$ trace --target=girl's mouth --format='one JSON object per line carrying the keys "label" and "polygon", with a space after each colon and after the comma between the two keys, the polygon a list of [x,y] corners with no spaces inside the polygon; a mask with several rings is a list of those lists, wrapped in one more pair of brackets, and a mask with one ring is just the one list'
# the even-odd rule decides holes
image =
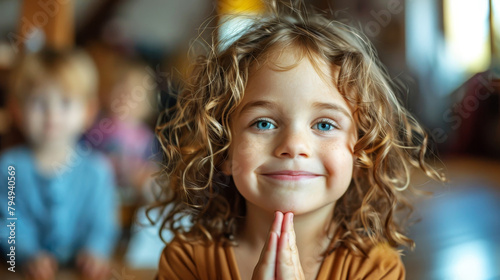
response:
{"label": "girl's mouth", "polygon": [[298,170],[299,171],[289,170],[282,170],[280,171],[271,172],[267,173],[263,173],[262,175],[269,178],[277,180],[284,180],[293,181],[309,179],[316,178],[322,175],[306,171]]}

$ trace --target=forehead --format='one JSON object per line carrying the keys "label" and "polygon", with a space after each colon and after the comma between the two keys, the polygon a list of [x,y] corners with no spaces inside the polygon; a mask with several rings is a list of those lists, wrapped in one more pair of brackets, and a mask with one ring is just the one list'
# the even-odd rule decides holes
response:
{"label": "forehead", "polygon": [[318,57],[314,57],[293,49],[281,49],[269,53],[265,58],[258,61],[250,68],[248,81],[242,101],[237,112],[242,110],[246,103],[261,100],[274,102],[283,101],[288,101],[284,105],[293,101],[307,101],[311,104],[324,103],[335,103],[350,113],[350,108],[346,103],[336,86],[336,82],[339,70],[339,66],[333,66]]}
{"label": "forehead", "polygon": [[250,70],[247,84],[242,101],[237,107],[235,117],[239,117],[245,114],[258,111],[262,109],[274,111],[278,111],[288,114],[297,114],[301,112],[316,112],[324,109],[335,111],[343,115],[352,120],[352,110],[338,90],[335,81],[338,74],[338,69],[324,62],[316,64],[306,56],[298,56],[292,51],[281,51],[280,53],[270,57],[264,64],[256,65]]}
{"label": "forehead", "polygon": [[48,99],[59,98],[79,100],[84,100],[84,95],[80,94],[78,90],[73,87],[70,87],[62,83],[56,79],[46,79],[46,80],[35,82],[32,86],[26,93],[26,98],[29,99],[35,98],[40,99]]}
{"label": "forehead", "polygon": [[[274,77],[282,76],[283,77],[287,75],[292,76],[297,72],[301,75],[306,75],[310,78],[314,78],[314,83],[322,83],[327,86],[336,88],[340,67],[330,62],[318,53],[310,50],[306,45],[300,45],[299,43],[285,44],[278,43],[262,53],[251,66],[249,70],[249,80],[247,86],[247,91],[252,84],[261,80],[266,80],[267,75],[271,75]],[[317,81],[318,77],[322,81]]]}
{"label": "forehead", "polygon": [[321,72],[322,68],[332,68],[333,71],[337,68],[328,62],[327,59],[321,57],[319,53],[313,50],[306,45],[301,44],[297,42],[292,42],[287,44],[279,42],[265,50],[257,57],[250,70],[257,70],[265,66],[269,67],[277,71],[284,70],[290,70],[296,67],[303,60],[309,60],[319,73],[319,74],[332,76],[329,73]]}

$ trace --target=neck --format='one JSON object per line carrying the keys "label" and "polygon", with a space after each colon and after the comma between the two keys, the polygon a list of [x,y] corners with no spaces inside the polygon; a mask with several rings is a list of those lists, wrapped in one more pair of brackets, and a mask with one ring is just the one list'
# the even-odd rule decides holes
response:
{"label": "neck", "polygon": [[44,174],[52,175],[56,170],[58,168],[66,165],[69,155],[74,148],[74,144],[72,145],[69,143],[58,145],[49,145],[37,146],[33,147],[33,152],[35,160],[40,172]]}

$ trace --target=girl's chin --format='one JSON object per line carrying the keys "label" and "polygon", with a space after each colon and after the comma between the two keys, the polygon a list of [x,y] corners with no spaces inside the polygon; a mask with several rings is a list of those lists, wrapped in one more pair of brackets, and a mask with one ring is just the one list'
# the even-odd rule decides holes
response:
{"label": "girl's chin", "polygon": [[256,206],[273,215],[275,211],[280,211],[284,213],[291,212],[296,216],[307,214],[311,214],[317,212],[332,212],[335,205],[335,202],[328,203],[330,202],[319,201],[311,202],[311,200],[303,199],[284,199],[280,200],[257,201]]}
{"label": "girl's chin", "polygon": [[301,202],[295,203],[292,201],[283,201],[279,203],[277,203],[269,204],[265,206],[267,211],[270,212],[274,213],[275,211],[279,211],[284,213],[291,212],[296,216],[312,212],[316,210],[321,207],[314,207],[314,205],[308,204],[306,205],[305,203]]}

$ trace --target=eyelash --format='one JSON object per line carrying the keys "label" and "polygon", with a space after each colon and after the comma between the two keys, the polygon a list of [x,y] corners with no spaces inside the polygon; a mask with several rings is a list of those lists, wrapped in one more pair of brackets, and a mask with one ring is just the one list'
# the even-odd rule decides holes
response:
{"label": "eyelash", "polygon": [[335,122],[329,119],[322,119],[315,123],[315,125],[322,123],[325,123],[330,125],[333,127],[331,130],[327,130],[330,131],[335,129],[339,129],[340,128],[338,124]]}
{"label": "eyelash", "polygon": [[[340,129],[340,128],[337,123],[329,119],[322,119],[317,122],[313,125],[315,126],[318,124],[325,123],[331,125],[333,128],[330,130],[324,131],[320,130],[320,131],[325,132],[331,131],[335,129]],[[269,129],[263,129],[257,128],[256,125],[261,122],[267,122],[274,126],[276,126],[273,122],[273,121],[267,118],[262,118],[257,120],[250,126],[252,127],[256,127],[256,129],[259,131],[271,130]]]}
{"label": "eyelash", "polygon": [[274,125],[272,120],[265,118],[261,118],[257,120],[250,126],[254,127],[255,126],[258,131],[263,131],[268,130],[270,129],[261,129],[256,127],[257,124],[261,122],[267,122],[275,126],[277,125]]}

